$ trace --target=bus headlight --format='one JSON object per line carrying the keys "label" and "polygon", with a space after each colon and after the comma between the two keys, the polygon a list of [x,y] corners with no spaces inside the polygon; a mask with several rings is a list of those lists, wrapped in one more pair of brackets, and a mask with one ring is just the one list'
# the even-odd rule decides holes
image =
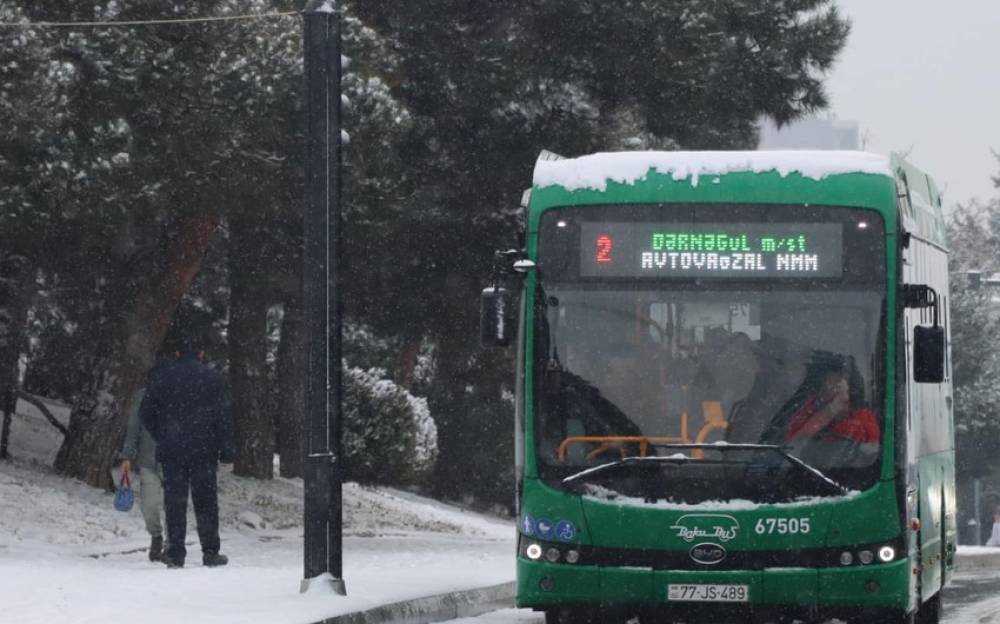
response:
{"label": "bus headlight", "polygon": [[869,550],[863,550],[858,553],[858,558],[861,563],[865,565],[871,564],[874,559],[874,554]]}
{"label": "bus headlight", "polygon": [[532,543],[526,549],[526,554],[529,559],[533,560],[537,560],[541,558],[543,553],[542,547],[538,544]]}
{"label": "bus headlight", "polygon": [[878,551],[879,560],[885,563],[891,562],[895,559],[896,553],[895,549],[891,546],[882,546]]}
{"label": "bus headlight", "polygon": [[580,558],[580,553],[576,550],[569,550],[566,554],[565,560],[566,558],[567,563],[574,564],[578,562]]}
{"label": "bus headlight", "polygon": [[839,560],[841,565],[848,566],[853,563],[853,555],[849,552],[845,551],[841,553]]}
{"label": "bus headlight", "polygon": [[552,563],[555,563],[559,561],[561,554],[557,548],[551,547],[545,551],[545,556],[546,560]]}

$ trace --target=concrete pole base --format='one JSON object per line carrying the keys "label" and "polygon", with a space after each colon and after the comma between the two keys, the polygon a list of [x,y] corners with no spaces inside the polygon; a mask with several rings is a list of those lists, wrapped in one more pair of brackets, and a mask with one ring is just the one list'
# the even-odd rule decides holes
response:
{"label": "concrete pole base", "polygon": [[305,593],[321,587],[329,587],[335,595],[346,596],[346,585],[344,579],[334,578],[328,574],[324,574],[316,577],[303,579],[300,585],[300,593]]}

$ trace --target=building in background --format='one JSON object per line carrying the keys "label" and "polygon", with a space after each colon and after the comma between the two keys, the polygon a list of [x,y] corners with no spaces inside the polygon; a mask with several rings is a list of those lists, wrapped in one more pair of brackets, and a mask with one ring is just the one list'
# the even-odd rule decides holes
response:
{"label": "building in background", "polygon": [[840,150],[862,150],[862,141],[858,122],[828,118],[808,117],[779,128],[770,119],[762,121],[758,149],[763,150],[796,149]]}

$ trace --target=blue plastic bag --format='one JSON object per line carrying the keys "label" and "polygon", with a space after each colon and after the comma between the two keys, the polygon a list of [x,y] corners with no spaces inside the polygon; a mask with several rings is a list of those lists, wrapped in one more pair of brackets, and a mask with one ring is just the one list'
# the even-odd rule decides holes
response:
{"label": "blue plastic bag", "polygon": [[129,478],[128,471],[123,471],[121,480],[114,497],[114,508],[119,511],[126,512],[130,511],[134,503],[134,492],[131,487]]}

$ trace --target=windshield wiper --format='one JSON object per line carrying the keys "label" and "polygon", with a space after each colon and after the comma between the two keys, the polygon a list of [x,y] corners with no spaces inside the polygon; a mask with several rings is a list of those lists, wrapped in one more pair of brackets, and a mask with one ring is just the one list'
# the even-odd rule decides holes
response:
{"label": "windshield wiper", "polygon": [[629,457],[616,461],[585,469],[562,479],[562,484],[570,484],[585,477],[589,477],[626,466],[633,466],[669,463],[682,463],[690,461],[696,461],[686,456],[677,455],[669,457],[654,456],[646,457]]}
{"label": "windshield wiper", "polygon": [[846,487],[825,474],[817,468],[790,454],[782,447],[774,445],[750,445],[769,449],[779,454],[793,465],[799,468],[804,472],[811,474],[843,495],[848,494],[850,490]]}
{"label": "windshield wiper", "polygon": [[[849,489],[827,476],[821,471],[789,453],[781,446],[766,444],[748,444],[739,443],[735,444],[703,443],[677,443],[675,444],[655,444],[659,448],[684,449],[708,449],[720,451],[732,451],[763,450],[772,452],[779,455],[802,472],[823,483],[833,490],[842,495],[849,494]],[[684,463],[692,461],[702,461],[679,455],[664,457],[660,456],[644,457],[632,457],[582,470],[561,480],[563,484],[570,484],[576,481],[612,470],[627,466],[647,465],[661,463]]]}

